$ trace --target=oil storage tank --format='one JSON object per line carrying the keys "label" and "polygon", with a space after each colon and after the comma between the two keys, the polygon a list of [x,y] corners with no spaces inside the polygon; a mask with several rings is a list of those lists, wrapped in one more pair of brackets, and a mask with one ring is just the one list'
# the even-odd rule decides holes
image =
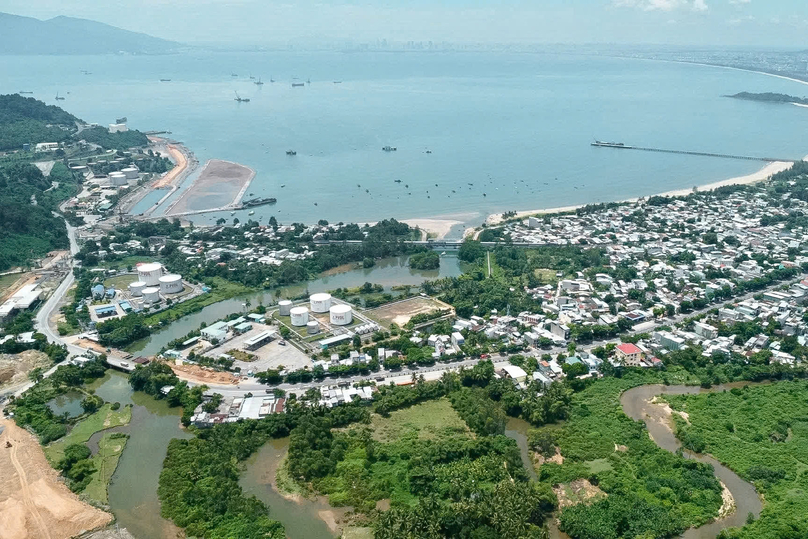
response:
{"label": "oil storage tank", "polygon": [[154,303],[159,302],[160,298],[159,293],[161,289],[154,287],[148,287],[143,289],[143,294],[144,302],[149,303]]}
{"label": "oil storage tank", "polygon": [[352,308],[348,305],[339,304],[330,308],[330,323],[333,325],[342,326],[352,324]]}
{"label": "oil storage tank", "polygon": [[113,172],[109,174],[110,185],[115,186],[124,186],[128,185],[128,181],[126,175],[121,172]]}
{"label": "oil storage tank", "polygon": [[140,281],[136,281],[129,285],[129,290],[131,294],[135,297],[140,297],[143,295],[143,291],[148,285],[144,282]]}
{"label": "oil storage tank", "polygon": [[282,316],[290,316],[290,312],[292,308],[292,302],[288,300],[282,300],[278,302],[279,310],[279,314]]}
{"label": "oil storage tank", "polygon": [[311,320],[306,324],[307,334],[311,335],[319,333],[319,323],[315,320]]}
{"label": "oil storage tank", "polygon": [[160,290],[162,294],[175,294],[183,291],[182,279],[180,275],[174,274],[168,274],[159,278]]}
{"label": "oil storage tank", "polygon": [[306,326],[309,320],[309,310],[305,307],[295,307],[290,310],[291,324],[296,327],[301,327]]}
{"label": "oil storage tank", "polygon": [[121,171],[125,176],[128,179],[135,179],[135,180],[139,178],[139,170],[135,167],[126,167],[128,168],[123,168]]}
{"label": "oil storage tank", "polygon": [[146,283],[150,287],[159,286],[159,280],[162,275],[162,266],[158,263],[144,263],[137,266],[138,280]]}
{"label": "oil storage tank", "polygon": [[310,296],[310,303],[311,311],[317,313],[324,313],[329,312],[331,305],[331,295],[327,293],[318,293]]}

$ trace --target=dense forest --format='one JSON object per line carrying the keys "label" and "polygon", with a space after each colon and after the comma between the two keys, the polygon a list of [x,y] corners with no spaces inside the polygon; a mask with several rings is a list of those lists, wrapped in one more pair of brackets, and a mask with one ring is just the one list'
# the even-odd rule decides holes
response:
{"label": "dense forest", "polygon": [[[46,104],[33,98],[27,98],[17,94],[0,95],[0,151],[9,150],[21,150],[25,143],[35,144],[41,142],[61,142],[69,140],[76,129],[77,118],[56,106]],[[67,129],[59,127],[64,125]]]}
{"label": "dense forest", "polygon": [[[53,211],[58,210],[58,203],[64,198],[75,194],[78,185],[69,169],[60,162],[55,164],[49,177],[45,177],[39,169],[32,164],[14,162],[4,165],[0,164],[0,271],[24,264],[33,259],[38,258],[55,249],[65,249],[69,247],[64,220],[53,215]],[[60,182],[59,190],[45,191],[50,188],[53,181]]]}

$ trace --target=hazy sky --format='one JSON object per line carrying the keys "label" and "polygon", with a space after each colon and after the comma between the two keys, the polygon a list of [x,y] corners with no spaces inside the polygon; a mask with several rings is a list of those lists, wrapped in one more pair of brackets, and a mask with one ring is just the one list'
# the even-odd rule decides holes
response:
{"label": "hazy sky", "polygon": [[2,0],[0,11],[41,18],[63,15],[94,19],[121,27],[187,43],[266,44],[298,39],[419,40],[474,42],[590,43],[596,42],[713,45],[769,46],[795,48],[808,46],[808,0],[294,0],[140,0],[136,1],[104,0]]}

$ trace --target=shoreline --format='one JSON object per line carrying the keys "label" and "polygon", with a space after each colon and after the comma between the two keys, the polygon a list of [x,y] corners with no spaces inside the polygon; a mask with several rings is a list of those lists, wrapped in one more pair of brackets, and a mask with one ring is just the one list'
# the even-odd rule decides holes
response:
{"label": "shoreline", "polygon": [[[200,173],[187,188],[184,193],[168,206],[163,214],[166,218],[183,216],[237,209],[241,209],[240,204],[256,175],[255,170],[239,163],[218,159],[210,159],[205,164]],[[203,188],[207,183],[211,183],[211,178],[206,177],[206,173],[215,178],[216,171],[210,172],[213,168],[222,166],[222,164],[234,167],[238,167],[247,171],[246,179],[235,180],[243,182],[234,196],[227,204],[220,206],[198,210],[184,210],[180,203],[187,204],[189,199],[193,199],[194,196],[199,196],[199,193],[194,193],[194,189]],[[178,205],[182,211],[174,212],[174,210]],[[213,183],[221,183],[221,181],[217,182],[213,180]]]}
{"label": "shoreline", "polygon": [[[723,187],[733,185],[749,185],[766,181],[773,175],[791,168],[795,163],[776,161],[767,164],[758,171],[744,176],[740,176],[695,186],[695,189],[699,192],[711,191]],[[530,216],[555,214],[571,212],[591,204],[598,204],[600,203],[590,203],[530,210],[517,211],[515,215],[507,219],[523,219]],[[694,188],[685,188],[639,197],[634,197],[613,201],[617,203],[635,203],[641,199],[653,196],[678,197],[686,196],[694,192]],[[488,215],[484,223],[489,226],[500,224],[506,220],[502,217],[502,213]]]}

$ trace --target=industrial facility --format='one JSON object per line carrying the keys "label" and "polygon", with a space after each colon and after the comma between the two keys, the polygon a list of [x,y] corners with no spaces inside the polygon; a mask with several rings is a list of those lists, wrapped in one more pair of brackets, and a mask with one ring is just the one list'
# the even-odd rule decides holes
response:
{"label": "industrial facility", "polygon": [[30,284],[22,287],[0,306],[0,321],[3,321],[16,311],[29,309],[33,305],[41,299],[43,293],[38,284]]}
{"label": "industrial facility", "polygon": [[317,293],[310,296],[310,308],[313,313],[324,313],[328,312],[331,307],[331,303],[332,299],[330,294],[326,293]]}
{"label": "industrial facility", "polygon": [[163,274],[163,268],[161,264],[157,263],[142,263],[137,265],[138,280],[150,287],[159,286],[160,282],[160,278]]}

